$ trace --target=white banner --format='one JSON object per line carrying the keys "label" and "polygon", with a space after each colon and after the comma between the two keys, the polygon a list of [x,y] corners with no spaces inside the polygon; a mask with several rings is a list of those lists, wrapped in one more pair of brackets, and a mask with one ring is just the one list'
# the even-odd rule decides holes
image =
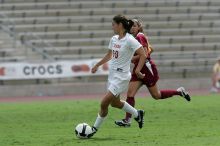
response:
{"label": "white banner", "polygon": [[59,61],[47,63],[44,62],[40,63],[17,62],[13,63],[0,63],[0,80],[8,80],[29,79],[39,79],[58,78],[73,77],[86,76],[103,75],[107,75],[108,73],[108,64],[104,64],[103,66],[100,66],[98,71],[94,74],[91,73],[91,69],[95,63],[96,63],[101,59],[94,59],[90,60],[70,61]]}

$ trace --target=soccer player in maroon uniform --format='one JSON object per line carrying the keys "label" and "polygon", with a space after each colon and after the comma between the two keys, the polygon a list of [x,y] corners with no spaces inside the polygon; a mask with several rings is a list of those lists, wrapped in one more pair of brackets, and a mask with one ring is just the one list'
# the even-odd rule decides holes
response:
{"label": "soccer player in maroon uniform", "polygon": [[[132,63],[135,65],[132,73],[132,77],[129,84],[126,101],[132,106],[135,106],[135,99],[134,97],[139,89],[142,85],[146,85],[152,97],[157,100],[161,99],[165,99],[173,96],[176,95],[183,97],[188,101],[190,101],[190,97],[183,87],[181,87],[176,90],[159,90],[157,84],[159,77],[156,65],[155,64],[151,58],[150,55],[153,50],[151,46],[149,44],[147,37],[144,35],[143,30],[142,24],[139,20],[135,19],[133,19],[134,24],[133,25],[130,32],[142,45],[145,49],[147,54],[147,57],[146,62],[141,71],[141,73],[145,75],[146,76],[142,79],[138,78],[134,72],[138,62],[139,58],[140,57],[136,54],[135,53],[132,59]],[[129,127],[131,123],[131,114],[127,113],[124,119],[115,121],[115,124],[119,126]]]}

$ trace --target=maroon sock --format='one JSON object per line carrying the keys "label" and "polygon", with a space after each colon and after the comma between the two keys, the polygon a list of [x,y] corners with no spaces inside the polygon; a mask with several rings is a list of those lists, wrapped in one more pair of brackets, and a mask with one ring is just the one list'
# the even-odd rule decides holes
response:
{"label": "maroon sock", "polygon": [[165,99],[173,96],[174,95],[181,95],[181,92],[174,90],[162,90],[160,91],[161,93],[161,99]]}
{"label": "maroon sock", "polygon": [[[132,106],[133,108],[135,104],[135,100],[134,97],[127,97],[126,102]],[[127,120],[133,116],[129,113],[126,113],[126,115],[125,119]]]}

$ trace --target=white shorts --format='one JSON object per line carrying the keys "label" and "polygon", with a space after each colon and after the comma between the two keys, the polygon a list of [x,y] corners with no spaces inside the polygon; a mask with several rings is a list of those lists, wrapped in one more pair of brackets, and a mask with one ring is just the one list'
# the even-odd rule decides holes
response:
{"label": "white shorts", "polygon": [[129,72],[120,72],[115,70],[111,70],[109,71],[108,80],[108,89],[113,95],[117,97],[118,96],[128,88],[129,82],[131,78],[131,73]]}

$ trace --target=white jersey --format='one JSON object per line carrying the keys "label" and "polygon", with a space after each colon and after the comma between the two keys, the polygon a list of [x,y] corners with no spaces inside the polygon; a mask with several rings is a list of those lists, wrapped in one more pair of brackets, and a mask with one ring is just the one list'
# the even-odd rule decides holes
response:
{"label": "white jersey", "polygon": [[110,70],[117,70],[121,72],[129,72],[130,70],[130,66],[131,60],[136,50],[142,46],[131,34],[127,33],[126,33],[125,37],[119,40],[119,35],[116,35],[111,38],[108,49],[112,50],[112,58],[110,61],[109,66]]}

